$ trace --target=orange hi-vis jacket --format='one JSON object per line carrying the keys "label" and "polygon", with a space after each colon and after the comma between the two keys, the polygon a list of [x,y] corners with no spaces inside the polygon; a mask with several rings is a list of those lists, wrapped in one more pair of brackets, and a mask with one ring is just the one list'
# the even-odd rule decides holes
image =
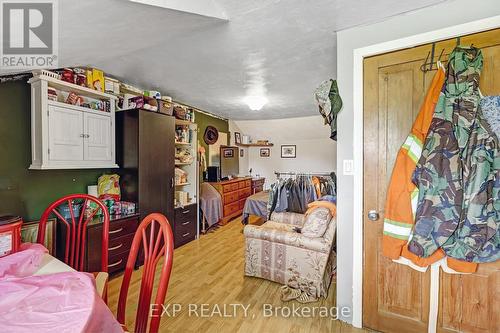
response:
{"label": "orange hi-vis jacket", "polygon": [[[383,255],[396,261],[401,256],[412,261],[416,266],[425,267],[445,257],[443,249],[438,249],[434,254],[427,258],[419,257],[408,250],[407,244],[411,234],[415,219],[415,213],[418,200],[418,188],[412,183],[412,176],[422,152],[424,142],[432,120],[435,108],[445,81],[445,69],[440,67],[434,77],[430,87],[409,135],[399,151],[395,163],[387,193],[385,212],[383,238]],[[477,268],[477,264],[465,262],[448,257],[447,261],[448,267],[458,272],[466,273],[475,272]]]}

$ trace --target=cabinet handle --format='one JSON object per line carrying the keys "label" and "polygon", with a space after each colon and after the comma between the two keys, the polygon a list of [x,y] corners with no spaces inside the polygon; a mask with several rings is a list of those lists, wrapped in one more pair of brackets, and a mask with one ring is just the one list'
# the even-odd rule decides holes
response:
{"label": "cabinet handle", "polygon": [[182,225],[186,225],[192,223],[189,221],[187,222],[182,223]]}
{"label": "cabinet handle", "polygon": [[123,261],[123,259],[120,259],[118,262],[111,264],[108,265],[108,268],[111,268],[116,266],[122,263]]}
{"label": "cabinet handle", "polygon": [[108,251],[111,251],[116,250],[122,247],[123,245],[123,243],[120,243],[119,245],[109,248],[108,247]]}
{"label": "cabinet handle", "polygon": [[124,229],[123,228],[119,228],[119,229],[111,231],[109,231],[109,234],[115,234],[120,232]]}
{"label": "cabinet handle", "polygon": [[88,134],[87,133],[85,137],[88,138],[91,136]]}
{"label": "cabinet handle", "polygon": [[85,138],[85,134],[80,134],[80,137]]}
{"label": "cabinet handle", "polygon": [[184,214],[186,214],[190,212],[190,210],[187,210],[182,212]]}
{"label": "cabinet handle", "polygon": [[189,232],[184,234],[183,233],[182,237],[185,237],[189,235],[190,233]]}

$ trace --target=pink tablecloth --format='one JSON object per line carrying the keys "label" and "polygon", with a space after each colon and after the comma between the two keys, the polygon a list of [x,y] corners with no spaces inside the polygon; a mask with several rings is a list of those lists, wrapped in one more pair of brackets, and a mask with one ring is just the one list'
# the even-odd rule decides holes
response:
{"label": "pink tablecloth", "polygon": [[18,253],[18,258],[29,262],[18,262],[14,265],[9,255],[0,259],[0,281],[0,332],[34,332],[38,333],[47,332],[122,332],[121,327],[109,309],[97,293],[95,286],[95,280],[91,274],[78,272],[67,272],[37,276],[26,276],[27,272],[36,267],[37,254],[40,249],[35,249],[35,252]]}

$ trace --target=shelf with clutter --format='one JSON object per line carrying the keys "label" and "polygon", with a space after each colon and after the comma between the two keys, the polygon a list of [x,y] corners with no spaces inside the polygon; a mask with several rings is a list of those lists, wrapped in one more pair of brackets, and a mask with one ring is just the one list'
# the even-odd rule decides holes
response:
{"label": "shelf with clutter", "polygon": [[175,194],[175,201],[174,203],[176,208],[188,206],[198,202],[198,178],[199,176],[197,158],[197,126],[194,122],[194,111],[185,106],[175,105],[174,107],[173,114],[176,118],[175,123],[175,185],[176,189]]}

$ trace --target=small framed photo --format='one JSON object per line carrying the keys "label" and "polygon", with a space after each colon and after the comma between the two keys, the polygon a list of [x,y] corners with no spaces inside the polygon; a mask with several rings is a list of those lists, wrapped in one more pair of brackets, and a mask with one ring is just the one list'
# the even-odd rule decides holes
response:
{"label": "small framed photo", "polygon": [[233,158],[234,156],[234,150],[230,148],[226,148],[228,149],[223,149],[223,157],[226,158]]}
{"label": "small framed photo", "polygon": [[238,132],[233,133],[235,134],[235,144],[241,144],[241,134]]}
{"label": "small framed photo", "polygon": [[270,157],[270,148],[260,148],[260,157]]}
{"label": "small framed photo", "polygon": [[244,150],[242,149],[240,149],[240,157],[244,157]]}
{"label": "small framed photo", "polygon": [[296,158],[296,145],[281,145],[281,158]]}

